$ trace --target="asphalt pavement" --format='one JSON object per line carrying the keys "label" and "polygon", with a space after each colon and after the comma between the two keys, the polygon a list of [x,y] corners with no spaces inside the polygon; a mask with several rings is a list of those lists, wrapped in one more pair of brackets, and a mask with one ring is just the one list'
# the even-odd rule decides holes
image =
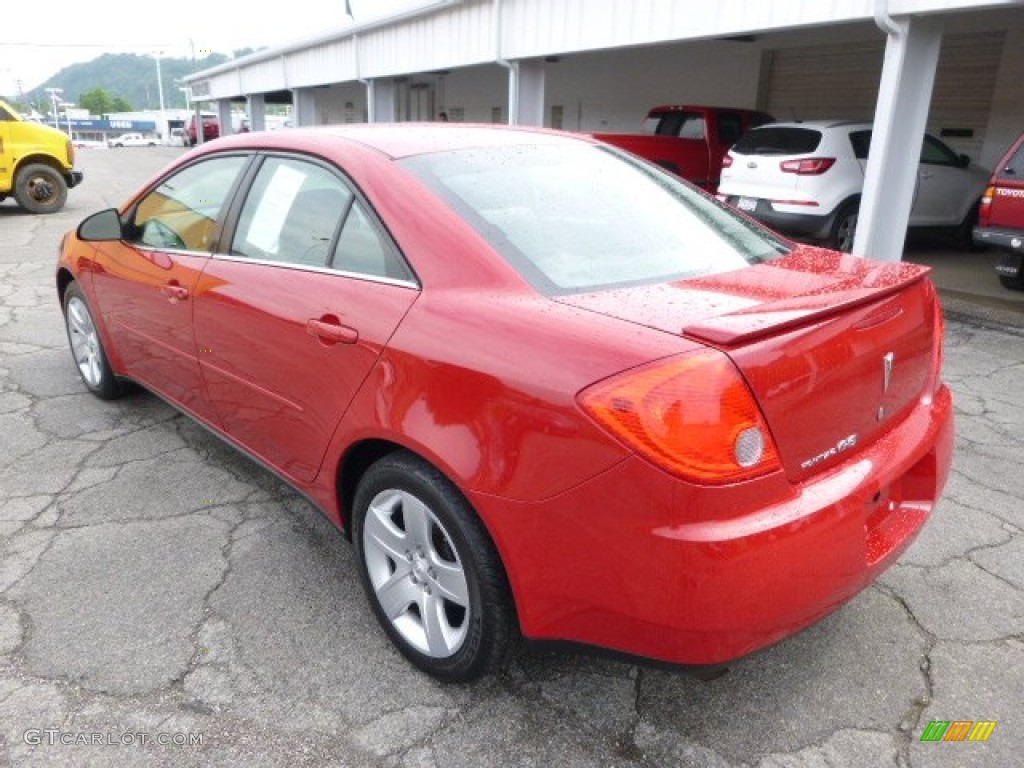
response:
{"label": "asphalt pavement", "polygon": [[[75,373],[55,295],[53,270],[61,235],[88,213],[119,202],[181,149],[81,150],[85,181],[59,215],[29,216],[5,201],[0,211],[0,766],[390,766],[406,768],[631,766],[954,767],[1019,765],[1024,747],[1024,471],[1024,334],[1014,297],[995,295],[999,317],[988,316],[966,291],[956,262],[943,294],[967,305],[949,313],[944,373],[956,397],[957,441],[953,472],[943,499],[917,542],[881,580],[819,625],[736,664],[721,678],[704,682],[683,673],[564,652],[526,652],[501,674],[467,686],[440,686],[405,663],[378,629],[358,584],[356,559],[346,540],[295,492],[159,400],[144,391],[112,404],[89,396]],[[988,741],[920,741],[931,721],[995,721]],[[914,260],[956,260],[914,251]]]}

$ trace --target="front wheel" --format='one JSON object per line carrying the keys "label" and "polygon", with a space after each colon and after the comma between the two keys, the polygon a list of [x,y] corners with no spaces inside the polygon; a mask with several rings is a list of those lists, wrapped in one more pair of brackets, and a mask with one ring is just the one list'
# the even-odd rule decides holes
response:
{"label": "front wheel", "polygon": [[352,530],[360,564],[361,580],[377,619],[399,651],[418,668],[443,682],[466,682],[496,669],[505,658],[517,630],[510,589],[500,558],[484,526],[459,490],[434,467],[410,453],[398,452],[381,459],[368,470],[359,483],[353,508]]}
{"label": "front wheel", "polygon": [[859,205],[855,203],[846,203],[836,215],[828,243],[830,248],[846,253],[852,252],[858,219]]}
{"label": "front wheel", "polygon": [[90,309],[82,291],[75,281],[67,286],[64,298],[64,311],[66,328],[72,354],[81,377],[89,391],[101,399],[110,400],[115,399],[125,392],[121,381],[117,379],[109,365],[106,354]]}
{"label": "front wheel", "polygon": [[67,185],[62,175],[50,166],[40,163],[34,163],[26,166],[18,172],[15,184],[15,199],[22,208],[32,213],[53,213],[60,210],[65,204],[67,196]]}
{"label": "front wheel", "polygon": [[973,232],[978,220],[980,201],[977,201],[971,206],[960,225],[953,232],[953,239],[955,244],[962,250],[969,252],[981,252],[986,250],[986,245],[975,241],[973,237]]}
{"label": "front wheel", "polygon": [[999,279],[1001,283],[1005,288],[1013,290],[1024,291],[1024,271],[1022,273],[1012,277],[1010,276],[1000,275]]}

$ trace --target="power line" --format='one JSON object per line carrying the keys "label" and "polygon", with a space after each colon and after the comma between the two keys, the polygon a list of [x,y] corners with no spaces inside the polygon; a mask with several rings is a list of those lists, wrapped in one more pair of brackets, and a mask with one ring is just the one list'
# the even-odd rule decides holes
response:
{"label": "power line", "polygon": [[170,43],[160,44],[156,43],[138,44],[133,44],[120,43],[116,44],[94,43],[66,43],[0,42],[0,47],[52,48],[117,48],[129,50],[145,50],[159,48],[172,48],[176,47],[187,48],[187,44],[181,43]]}

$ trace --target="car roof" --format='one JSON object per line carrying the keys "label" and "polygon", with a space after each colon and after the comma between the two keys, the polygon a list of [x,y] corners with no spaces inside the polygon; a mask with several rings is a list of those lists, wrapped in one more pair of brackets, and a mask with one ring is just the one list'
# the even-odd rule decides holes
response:
{"label": "car roof", "polygon": [[848,128],[852,130],[871,130],[874,125],[870,122],[860,120],[838,119],[819,119],[815,120],[784,122],[775,122],[755,128],[750,130],[763,130],[767,128],[805,128],[821,130],[826,130],[838,128]]}
{"label": "car roof", "polygon": [[576,142],[597,143],[586,136],[536,128],[489,125],[439,123],[387,123],[383,124],[359,124],[282,129],[275,131],[240,134],[218,139],[216,146],[221,149],[233,146],[297,149],[318,147],[334,138],[360,144],[395,159],[416,155],[451,150],[501,146],[532,145],[565,145]]}

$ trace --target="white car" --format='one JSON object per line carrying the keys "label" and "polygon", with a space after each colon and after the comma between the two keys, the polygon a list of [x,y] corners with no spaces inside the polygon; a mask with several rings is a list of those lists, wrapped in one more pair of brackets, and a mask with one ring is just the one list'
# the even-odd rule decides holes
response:
{"label": "white car", "polygon": [[126,133],[114,138],[108,140],[109,147],[126,147],[149,146],[156,146],[159,142],[158,138],[149,137],[145,137],[140,133]]}
{"label": "white car", "polygon": [[[834,249],[849,252],[852,248],[873,125],[865,122],[812,121],[796,123],[775,123],[749,130],[725,156],[717,197],[784,234],[823,242]],[[989,174],[933,136],[925,134],[909,223],[911,227],[945,228],[957,235],[964,245],[969,247],[978,207]]]}

